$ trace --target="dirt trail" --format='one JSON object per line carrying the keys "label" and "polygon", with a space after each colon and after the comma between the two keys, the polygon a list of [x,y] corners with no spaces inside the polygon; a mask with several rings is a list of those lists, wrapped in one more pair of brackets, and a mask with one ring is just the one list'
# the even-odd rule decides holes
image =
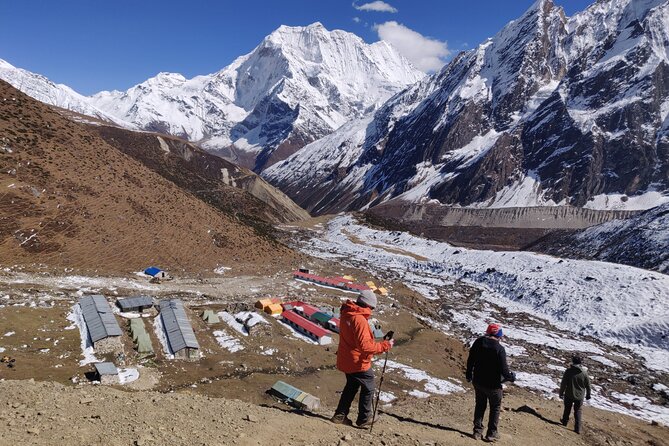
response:
{"label": "dirt trail", "polygon": [[[425,444],[472,445],[477,443],[467,436],[470,429],[471,393],[429,399],[388,409],[388,414],[382,415],[373,434],[353,428],[333,425],[326,418],[332,411],[326,408],[321,414],[300,415],[268,398],[264,407],[233,400],[206,397],[188,392],[163,394],[152,392],[126,392],[107,387],[85,385],[73,387],[30,381],[0,381],[3,400],[0,404],[0,444],[79,445],[99,444],[114,445],[221,445],[225,444],[254,445],[274,444],[285,445],[339,445],[350,444],[421,445]],[[559,403],[539,400],[520,389],[511,389],[505,400],[501,419],[502,445],[631,445],[635,444],[664,445],[669,439],[669,430],[618,415],[586,408],[586,432],[580,437],[555,422],[559,414]],[[528,401],[546,420],[531,414],[513,411]]]}

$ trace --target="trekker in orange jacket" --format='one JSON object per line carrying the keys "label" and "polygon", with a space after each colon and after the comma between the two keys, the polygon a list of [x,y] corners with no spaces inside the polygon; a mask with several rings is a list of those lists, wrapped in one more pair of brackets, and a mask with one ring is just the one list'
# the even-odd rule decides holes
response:
{"label": "trekker in orange jacket", "polygon": [[348,417],[351,405],[359,389],[361,389],[360,393],[358,415],[356,423],[358,427],[365,427],[371,423],[372,403],[374,388],[374,375],[371,369],[371,360],[374,355],[383,353],[391,349],[394,343],[393,339],[380,342],[375,342],[368,320],[377,304],[377,299],[373,292],[365,290],[360,295],[355,303],[347,299],[341,308],[339,342],[337,354],[337,368],[346,374],[346,383],[337,408],[331,420],[335,424],[353,425],[352,421]]}

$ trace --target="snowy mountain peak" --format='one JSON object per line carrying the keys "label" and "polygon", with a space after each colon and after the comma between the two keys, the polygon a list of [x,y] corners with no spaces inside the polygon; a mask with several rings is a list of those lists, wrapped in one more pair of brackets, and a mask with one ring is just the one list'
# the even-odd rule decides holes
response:
{"label": "snowy mountain peak", "polygon": [[264,176],[311,212],[324,213],[364,209],[393,199],[411,204],[427,203],[479,207],[543,206],[560,204],[599,208],[634,209],[652,207],[669,195],[669,162],[665,156],[669,147],[669,62],[669,0],[600,0],[569,19],[551,0],[541,0],[472,51],[459,54],[437,74],[419,82],[389,100],[372,117],[352,122],[264,172]]}
{"label": "snowy mountain peak", "polygon": [[266,166],[286,157],[306,144],[330,133],[352,118],[359,117],[372,111],[393,94],[422,78],[424,74],[416,69],[391,46],[385,43],[367,44],[355,34],[339,30],[329,31],[319,22],[306,26],[282,26],[270,34],[250,53],[235,60],[232,64],[216,73],[187,80],[179,74],[162,73],[123,93],[105,92],[92,98],[95,105],[119,118],[132,122],[145,129],[165,132],[188,138],[233,161],[260,171]]}
{"label": "snowy mountain peak", "polygon": [[160,72],[154,77],[149,79],[144,83],[153,86],[167,86],[169,87],[183,84],[187,80],[184,76],[178,73],[164,72]]}

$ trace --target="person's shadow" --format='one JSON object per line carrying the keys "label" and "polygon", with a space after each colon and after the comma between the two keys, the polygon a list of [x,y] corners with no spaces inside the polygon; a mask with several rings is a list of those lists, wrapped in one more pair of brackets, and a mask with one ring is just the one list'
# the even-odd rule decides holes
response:
{"label": "person's shadow", "polygon": [[536,417],[547,423],[554,425],[561,426],[561,423],[547,418],[541,414],[535,409],[526,405],[524,405],[512,410],[517,413],[527,413]]}
{"label": "person's shadow", "polygon": [[401,422],[407,422],[416,424],[436,429],[452,432],[458,433],[465,436],[470,437],[473,435],[471,433],[462,431],[458,429],[446,426],[436,424],[424,421],[417,420],[407,417],[402,416],[394,413],[387,412],[383,410],[379,410],[379,413],[392,417],[396,419]]}

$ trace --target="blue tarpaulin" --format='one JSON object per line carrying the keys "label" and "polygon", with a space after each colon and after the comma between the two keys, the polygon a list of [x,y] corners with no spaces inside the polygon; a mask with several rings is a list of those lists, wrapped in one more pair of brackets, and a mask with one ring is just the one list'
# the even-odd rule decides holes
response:
{"label": "blue tarpaulin", "polygon": [[151,276],[154,276],[163,270],[160,269],[152,266],[153,267],[150,267],[145,270],[144,269],[144,273]]}

